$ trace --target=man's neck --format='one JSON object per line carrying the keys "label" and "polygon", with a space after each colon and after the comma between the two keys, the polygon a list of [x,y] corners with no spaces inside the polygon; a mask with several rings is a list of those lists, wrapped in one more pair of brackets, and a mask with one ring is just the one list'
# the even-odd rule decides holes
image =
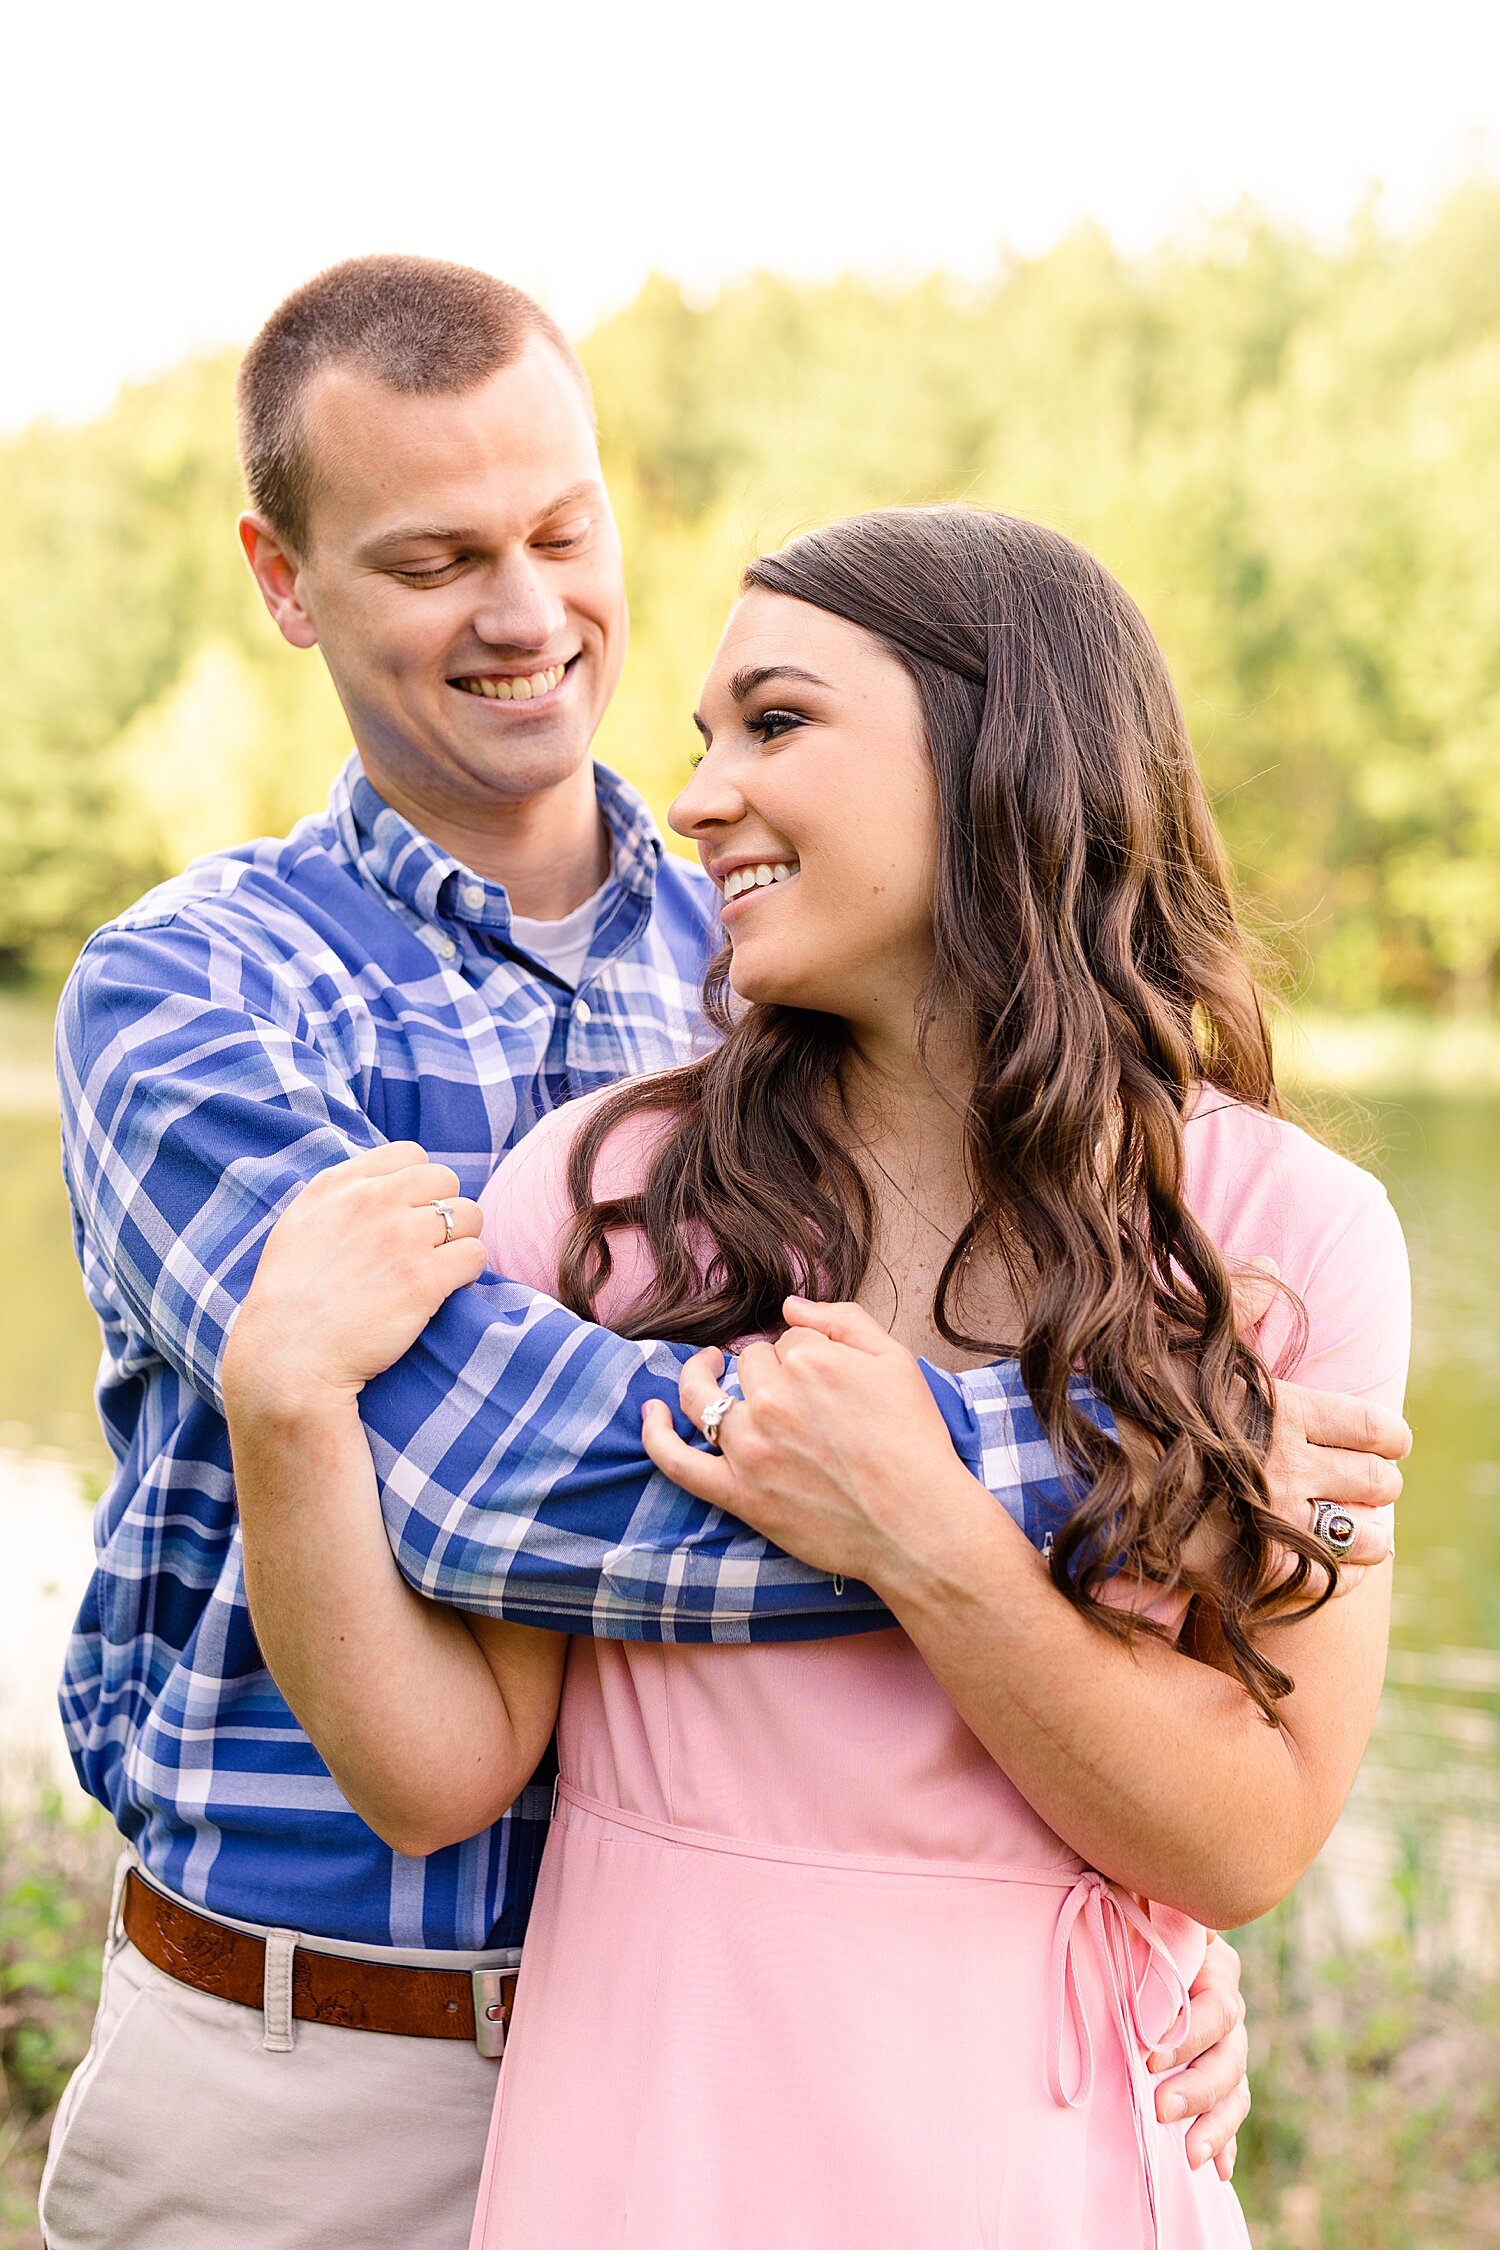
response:
{"label": "man's neck", "polygon": [[580,773],[530,797],[486,804],[480,814],[460,806],[417,803],[390,777],[371,770],[368,776],[388,804],[442,849],[486,879],[505,886],[513,913],[535,920],[558,921],[583,904],[607,880],[612,850],[609,830],[598,805],[591,766]]}

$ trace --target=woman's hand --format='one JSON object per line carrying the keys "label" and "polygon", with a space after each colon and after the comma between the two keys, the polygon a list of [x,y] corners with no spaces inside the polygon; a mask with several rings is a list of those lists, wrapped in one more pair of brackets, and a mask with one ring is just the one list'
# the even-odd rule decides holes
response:
{"label": "woman's hand", "polygon": [[[664,1404],[653,1402],[644,1410],[643,1442],[654,1464],[683,1488],[731,1513],[814,1568],[879,1584],[890,1561],[945,1533],[950,1511],[933,1507],[937,1489],[951,1487],[953,1512],[988,1504],[988,1496],[962,1465],[917,1360],[856,1304],[816,1304],[790,1297],[784,1309],[789,1326],[777,1343],[752,1343],[737,1360],[743,1399],[732,1404],[719,1426],[719,1454],[705,1453],[679,1439]],[[698,1425],[717,1389],[724,1357],[711,1348],[693,1355],[679,1379],[683,1411]]]}
{"label": "woman's hand", "polygon": [[[447,1297],[486,1270],[478,1204],[460,1196],[458,1178],[448,1166],[431,1163],[415,1142],[387,1144],[324,1170],[305,1186],[270,1231],[253,1284],[231,1330],[221,1374],[227,1409],[272,1405],[279,1414],[295,1410],[300,1401],[326,1403],[332,1396],[352,1402],[363,1384],[402,1357]],[[451,1212],[452,1240],[447,1239],[442,1208]]]}

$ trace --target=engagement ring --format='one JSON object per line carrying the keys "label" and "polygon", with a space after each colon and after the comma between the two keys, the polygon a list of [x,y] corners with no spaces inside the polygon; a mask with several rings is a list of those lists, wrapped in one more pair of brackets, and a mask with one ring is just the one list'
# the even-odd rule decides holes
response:
{"label": "engagement ring", "polygon": [[732,1405],[738,1402],[730,1394],[720,1391],[711,1399],[702,1416],[700,1426],[703,1435],[710,1446],[717,1447],[719,1442],[719,1432],[725,1416]]}
{"label": "engagement ring", "polygon": [[454,1221],[455,1203],[449,1200],[434,1200],[430,1205],[442,1218],[444,1229],[443,1241],[438,1247],[445,1247],[454,1240]]}

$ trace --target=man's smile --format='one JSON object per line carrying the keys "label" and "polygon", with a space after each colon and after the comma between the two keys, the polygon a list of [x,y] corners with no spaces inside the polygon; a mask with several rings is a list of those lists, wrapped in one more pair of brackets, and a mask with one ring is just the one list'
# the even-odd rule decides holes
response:
{"label": "man's smile", "polygon": [[564,662],[532,671],[485,671],[450,678],[448,685],[472,696],[500,702],[536,702],[552,696],[562,686],[577,656]]}

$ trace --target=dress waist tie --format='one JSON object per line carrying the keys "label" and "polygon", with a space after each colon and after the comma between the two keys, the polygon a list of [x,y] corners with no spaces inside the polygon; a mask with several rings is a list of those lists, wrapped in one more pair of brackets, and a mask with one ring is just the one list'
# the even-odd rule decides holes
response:
{"label": "dress waist tie", "polygon": [[[1057,2105],[1077,2109],[1089,2103],[1094,2079],[1093,2043],[1079,1981],[1077,1947],[1089,1939],[1103,1978],[1130,2085],[1132,2114],[1153,2241],[1161,2249],[1160,2198],[1154,2151],[1154,2099],[1143,2069],[1143,2052],[1176,2045],[1187,2031],[1190,2000],[1186,1980],[1173,1954],[1138,1903],[1095,1870],[1085,1868],[1068,1892],[1057,1917],[1051,1958],[1047,2065],[1049,2089]],[[1148,1982],[1155,1975],[1175,2012],[1166,2024],[1143,2022]],[[1070,2028],[1079,2064],[1072,2091],[1064,2085],[1064,2042]],[[1145,1962],[1137,1961],[1132,1933],[1146,1945]]]}

